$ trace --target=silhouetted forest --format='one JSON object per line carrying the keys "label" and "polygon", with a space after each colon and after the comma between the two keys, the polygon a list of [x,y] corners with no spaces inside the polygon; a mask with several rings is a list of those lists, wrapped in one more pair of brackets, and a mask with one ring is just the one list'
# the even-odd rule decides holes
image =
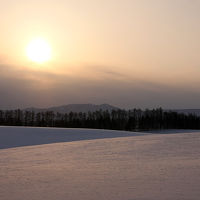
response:
{"label": "silhouetted forest", "polygon": [[80,112],[78,113],[72,112],[64,114],[58,113],[54,113],[53,111],[41,112],[36,113],[33,111],[11,110],[0,110],[0,125],[15,126],[25,126],[48,127],[57,127],[80,128],[89,128],[104,129],[123,130],[136,131],[145,130],[168,129],[200,129],[200,117],[192,114],[188,115],[177,113],[178,112],[163,111],[161,107],[157,109],[147,110],[136,109],[125,111],[127,110],[121,110],[103,111],[101,110],[93,112],[84,113]]}

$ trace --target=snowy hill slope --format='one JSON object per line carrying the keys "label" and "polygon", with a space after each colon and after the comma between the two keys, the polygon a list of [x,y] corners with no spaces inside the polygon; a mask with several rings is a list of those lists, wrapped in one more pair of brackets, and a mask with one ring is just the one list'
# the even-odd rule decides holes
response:
{"label": "snowy hill slope", "polygon": [[124,137],[140,135],[142,135],[145,133],[139,133],[124,131],[105,130],[97,129],[93,129],[59,128],[49,128],[21,127],[8,127],[4,126],[6,127],[0,127],[0,149],[17,147],[24,146],[36,145],[52,143],[77,141],[82,140],[100,139],[105,138]]}
{"label": "snowy hill slope", "polygon": [[[123,200],[153,200],[157,199],[162,200],[173,200],[177,199],[186,200],[199,200],[200,192],[199,188],[200,180],[200,132],[192,132],[194,133],[164,134],[149,134],[141,136],[137,136],[110,138],[87,140],[39,145],[5,149],[0,149],[0,199],[7,200],[41,200],[45,199],[52,200],[64,200],[68,199],[73,200]],[[33,133],[32,129],[26,129],[26,132],[29,136],[29,131]],[[94,130],[93,134],[100,134]],[[50,133],[50,137],[56,137]],[[46,134],[51,130],[47,129]],[[8,137],[12,137],[11,133]]]}

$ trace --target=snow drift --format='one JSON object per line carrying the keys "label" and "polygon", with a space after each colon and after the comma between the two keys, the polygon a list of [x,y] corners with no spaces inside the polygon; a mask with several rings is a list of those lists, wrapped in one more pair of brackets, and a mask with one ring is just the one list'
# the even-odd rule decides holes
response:
{"label": "snow drift", "polygon": [[[64,200],[68,199],[73,200],[134,200],[153,200],[157,199],[162,200],[198,200],[200,195],[199,185],[200,181],[200,132],[192,132],[194,133],[170,134],[151,134],[135,137],[133,132],[133,136],[86,140],[73,141],[21,147],[5,149],[0,149],[0,199],[7,200],[41,200],[45,199],[52,200]],[[56,137],[54,129],[21,128],[3,128],[3,137],[5,142],[5,134],[10,131],[9,138],[14,132],[17,139],[17,133],[22,132],[28,136],[33,137],[34,132],[39,135],[45,133],[48,141],[48,132],[51,137]],[[105,131],[91,130],[91,134],[97,135],[106,134],[116,135],[120,133],[113,131],[109,132]],[[78,133],[87,134],[90,130],[77,130]],[[68,130],[63,130],[63,134],[66,134]],[[0,142],[2,135],[0,134]]]}

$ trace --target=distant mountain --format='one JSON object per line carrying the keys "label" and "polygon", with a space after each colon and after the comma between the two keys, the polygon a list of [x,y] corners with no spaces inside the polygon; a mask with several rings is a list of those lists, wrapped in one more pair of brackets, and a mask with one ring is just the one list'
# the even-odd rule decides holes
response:
{"label": "distant mountain", "polygon": [[[37,112],[41,112],[50,111],[62,113],[77,112],[83,112],[85,113],[90,111],[93,112],[99,110],[104,110],[102,111],[109,110],[107,111],[116,110],[120,109],[120,108],[107,104],[102,104],[98,105],[94,104],[70,104],[66,105],[58,106],[46,108],[38,108],[32,107],[24,109],[24,110]],[[165,109],[165,111],[171,111],[179,113],[182,113],[187,115],[192,114],[199,116],[200,116],[200,109]]]}
{"label": "distant mountain", "polygon": [[60,106],[45,108],[38,108],[32,107],[24,109],[24,110],[28,111],[41,112],[50,111],[62,113],[77,112],[89,112],[89,111],[93,112],[99,110],[104,110],[102,111],[109,110],[107,111],[116,110],[120,109],[120,108],[107,104],[96,105],[94,104],[69,104],[67,105]]}
{"label": "distant mountain", "polygon": [[186,115],[193,114],[197,116],[200,116],[200,109],[173,109],[171,110],[166,110],[169,111],[174,111],[174,112],[186,114]]}

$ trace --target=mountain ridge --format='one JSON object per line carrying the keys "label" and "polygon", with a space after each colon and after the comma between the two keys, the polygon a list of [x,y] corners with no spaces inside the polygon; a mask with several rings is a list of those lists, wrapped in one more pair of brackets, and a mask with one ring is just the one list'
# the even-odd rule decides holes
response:
{"label": "mountain ridge", "polygon": [[[87,104],[69,104],[57,106],[53,106],[45,108],[29,107],[21,110],[27,111],[42,112],[50,111],[62,113],[77,112],[92,112],[100,110],[106,111],[105,110],[111,111],[112,110],[116,110],[123,109],[109,104],[103,103],[105,104],[93,104],[89,103]],[[200,116],[200,109],[163,109],[163,111],[165,111],[170,112],[170,111],[179,113],[180,114],[187,114],[185,115],[193,114],[197,116]],[[130,109],[126,109],[124,110],[128,110]]]}
{"label": "mountain ridge", "polygon": [[100,105],[94,104],[68,104],[66,105],[56,106],[45,108],[30,107],[28,108],[23,109],[24,111],[28,111],[41,112],[50,111],[62,113],[77,112],[92,112],[100,110],[106,111],[105,110],[111,111],[112,110],[119,110],[120,108],[107,104],[98,104]]}

